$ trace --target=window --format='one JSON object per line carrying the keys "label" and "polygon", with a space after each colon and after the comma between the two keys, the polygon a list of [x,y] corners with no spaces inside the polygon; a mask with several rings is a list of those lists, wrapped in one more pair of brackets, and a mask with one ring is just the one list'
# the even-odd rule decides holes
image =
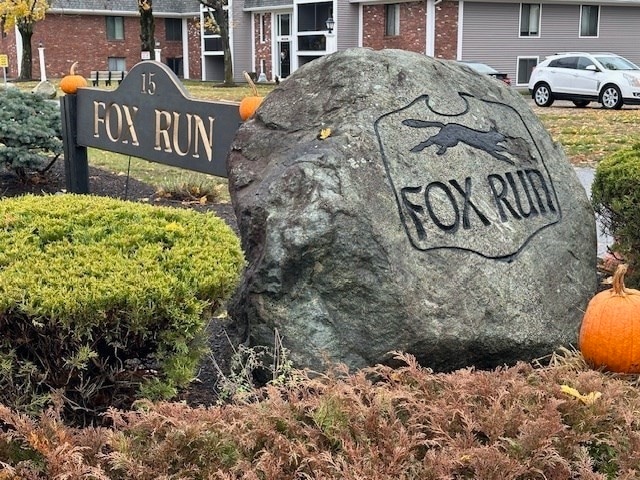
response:
{"label": "window", "polygon": [[298,5],[298,32],[308,32],[327,31],[326,21],[331,15],[333,2],[321,2],[319,3],[307,3]]}
{"label": "window", "polygon": [[396,36],[400,34],[399,9],[399,4],[385,4],[385,36]]}
{"label": "window", "polygon": [[266,43],[267,41],[268,27],[268,23],[269,17],[265,14],[260,14],[259,16],[260,26],[259,24],[260,30],[259,35],[260,39],[260,43]]}
{"label": "window", "polygon": [[124,17],[107,16],[106,20],[107,40],[124,40]]}
{"label": "window", "polygon": [[528,84],[530,78],[533,70],[538,63],[538,57],[518,57],[517,70],[517,84]]}
{"label": "window", "polygon": [[326,50],[326,35],[299,35],[298,38],[298,49],[304,51],[322,51]]}
{"label": "window", "polygon": [[597,37],[598,35],[599,18],[600,8],[599,6],[593,6],[581,5],[580,30],[580,37]]}
{"label": "window", "polygon": [[578,57],[577,68],[578,69],[582,70],[586,70],[588,66],[595,66],[595,65],[589,58],[585,57]]}
{"label": "window", "polygon": [[111,71],[126,71],[126,59],[122,57],[109,57],[108,60],[108,69]]}
{"label": "window", "polygon": [[278,14],[276,23],[277,27],[277,36],[290,36],[290,14]]}
{"label": "window", "polygon": [[182,57],[171,57],[166,59],[166,63],[167,65],[177,76],[182,77],[183,71],[183,61]]}
{"label": "window", "polygon": [[168,41],[182,41],[182,20],[174,18],[165,18],[165,39]]}
{"label": "window", "polygon": [[549,67],[553,67],[571,69],[577,69],[578,57],[561,57],[550,62]]}
{"label": "window", "polygon": [[536,37],[540,35],[540,18],[541,4],[521,4],[520,21],[520,37]]}
{"label": "window", "polygon": [[213,17],[213,13],[204,13],[203,16],[202,26],[203,28],[203,34],[206,36],[214,35],[218,35],[219,31],[216,23]]}

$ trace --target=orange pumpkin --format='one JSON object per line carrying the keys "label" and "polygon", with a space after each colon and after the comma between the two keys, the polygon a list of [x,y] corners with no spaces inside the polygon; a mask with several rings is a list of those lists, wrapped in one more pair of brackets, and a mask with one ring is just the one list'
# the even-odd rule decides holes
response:
{"label": "orange pumpkin", "polygon": [[596,294],[590,301],[582,321],[579,337],[579,348],[586,361],[595,368],[602,368],[613,372],[624,373],[640,373],[640,347],[637,342],[640,334],[640,291],[626,288],[624,284],[624,276],[628,268],[626,264],[622,264],[617,267],[613,277],[613,288]]}
{"label": "orange pumpkin", "polygon": [[78,62],[74,62],[70,69],[70,74],[63,77],[60,82],[60,87],[62,91],[68,94],[75,94],[79,88],[87,86],[87,82],[84,77],[75,73]]}
{"label": "orange pumpkin", "polygon": [[244,121],[250,118],[255,112],[262,102],[264,98],[258,95],[257,89],[253,81],[247,72],[243,72],[243,73],[247,81],[252,89],[253,96],[249,96],[242,99],[239,106],[239,111],[241,119]]}

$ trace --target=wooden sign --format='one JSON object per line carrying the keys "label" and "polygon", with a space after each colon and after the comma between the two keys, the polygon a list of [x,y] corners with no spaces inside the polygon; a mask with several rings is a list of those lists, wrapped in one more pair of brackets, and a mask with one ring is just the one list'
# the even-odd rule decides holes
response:
{"label": "wooden sign", "polygon": [[79,145],[103,149],[200,172],[226,177],[225,157],[240,122],[237,104],[192,100],[179,80],[166,65],[152,61],[144,61],[135,65],[115,91],[86,88],[78,90],[77,118],[80,126],[77,139]]}
{"label": "wooden sign", "polygon": [[[74,150],[90,147],[125,154],[155,162],[227,178],[226,156],[241,121],[237,103],[204,101],[192,99],[176,75],[164,64],[153,61],[143,61],[133,67],[115,91],[81,87],[76,94],[63,97],[63,131],[65,138],[65,158],[74,158]],[[81,166],[79,173],[73,173],[78,167],[77,160],[75,165],[69,165],[67,186],[72,191],[84,190],[83,179],[78,186],[69,176],[84,175],[85,166]]]}
{"label": "wooden sign", "polygon": [[6,68],[9,66],[8,59],[8,55],[6,54],[0,54],[0,68]]}

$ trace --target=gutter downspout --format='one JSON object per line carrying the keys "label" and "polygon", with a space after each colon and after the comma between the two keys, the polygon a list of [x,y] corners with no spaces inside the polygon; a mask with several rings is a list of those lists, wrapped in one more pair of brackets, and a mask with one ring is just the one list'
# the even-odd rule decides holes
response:
{"label": "gutter downspout", "polygon": [[458,29],[457,36],[458,34],[457,43],[457,60],[462,60],[463,44],[464,16],[464,0],[459,0],[458,11]]}
{"label": "gutter downspout", "polygon": [[358,47],[363,47],[363,37],[364,33],[363,20],[364,16],[363,15],[363,9],[364,7],[362,3],[359,3],[358,6]]}
{"label": "gutter downspout", "polygon": [[189,79],[190,77],[189,66],[190,62],[189,45],[188,21],[185,17],[182,21],[182,29],[183,43],[182,47],[183,63],[183,79]]}

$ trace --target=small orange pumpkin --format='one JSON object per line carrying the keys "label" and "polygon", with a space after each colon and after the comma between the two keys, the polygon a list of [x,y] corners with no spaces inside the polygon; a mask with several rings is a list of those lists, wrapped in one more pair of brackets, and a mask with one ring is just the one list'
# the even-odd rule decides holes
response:
{"label": "small orange pumpkin", "polygon": [[626,264],[620,264],[613,275],[613,288],[599,293],[590,300],[583,318],[579,336],[579,348],[586,361],[595,368],[603,368],[611,372],[624,373],[640,373],[640,349],[638,336],[640,335],[640,291],[626,288],[624,284],[624,276],[628,268]]}
{"label": "small orange pumpkin", "polygon": [[78,62],[74,62],[71,66],[70,70],[70,74],[63,77],[60,82],[60,89],[64,92],[68,94],[73,94],[77,93],[78,88],[85,87],[87,86],[87,82],[84,77],[75,73]]}
{"label": "small orange pumpkin", "polygon": [[242,99],[239,106],[240,117],[244,121],[250,118],[255,112],[262,102],[264,98],[258,95],[258,92],[254,82],[245,70],[243,73],[247,81],[252,89],[253,96],[249,96]]}

